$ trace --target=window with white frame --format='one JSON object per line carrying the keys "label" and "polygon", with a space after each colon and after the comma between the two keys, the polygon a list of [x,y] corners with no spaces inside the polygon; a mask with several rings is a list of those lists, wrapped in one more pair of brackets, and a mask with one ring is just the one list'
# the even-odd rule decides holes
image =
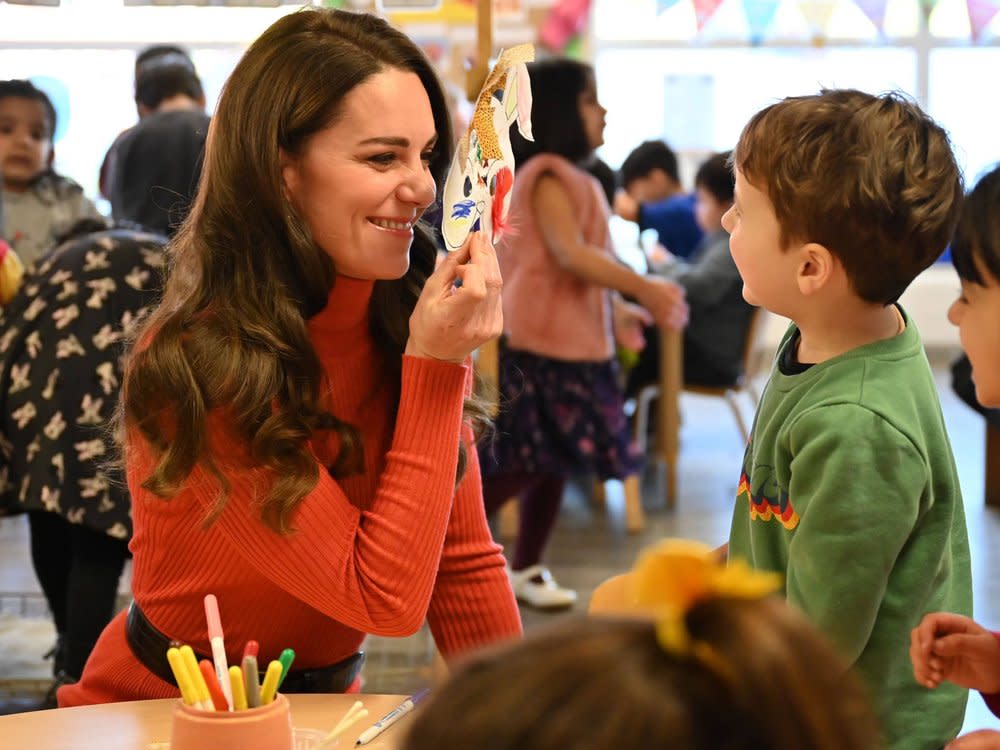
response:
{"label": "window with white frame", "polygon": [[894,88],[912,96],[951,133],[959,160],[969,181],[1000,159],[1000,140],[994,135],[1000,100],[983,90],[983,82],[996,80],[1000,70],[999,21],[994,4],[968,0],[595,0],[593,27],[598,93],[609,112],[603,158],[615,167],[643,139],[662,137],[677,148],[688,179],[705,153],[731,148],[748,118],[761,107],[784,96],[816,92],[822,87],[852,87],[876,93]]}

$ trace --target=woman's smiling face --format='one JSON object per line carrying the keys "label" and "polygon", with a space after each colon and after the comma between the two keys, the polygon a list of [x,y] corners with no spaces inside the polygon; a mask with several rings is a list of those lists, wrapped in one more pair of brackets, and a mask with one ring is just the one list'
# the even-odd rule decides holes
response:
{"label": "woman's smiling face", "polygon": [[402,277],[409,268],[409,248],[413,238],[413,225],[435,198],[436,187],[428,165],[438,140],[431,105],[424,87],[416,73],[388,67],[349,92],[334,123],[313,136],[299,155],[282,155],[282,177],[290,200],[307,225],[315,242],[332,258],[339,274],[364,279],[394,279]]}

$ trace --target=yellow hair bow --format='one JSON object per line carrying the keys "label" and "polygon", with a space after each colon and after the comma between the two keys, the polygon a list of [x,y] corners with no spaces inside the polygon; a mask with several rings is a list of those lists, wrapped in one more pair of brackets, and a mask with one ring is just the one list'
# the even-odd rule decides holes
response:
{"label": "yellow hair bow", "polygon": [[658,640],[666,650],[679,654],[691,653],[707,661],[713,661],[714,655],[705,654],[705,644],[692,644],[685,622],[685,616],[693,605],[708,598],[727,597],[746,599],[761,598],[780,589],[783,580],[780,574],[754,571],[742,560],[723,563],[712,548],[698,542],[678,539],[666,539],[642,552],[629,578],[628,598],[636,608],[650,613],[655,618]]}

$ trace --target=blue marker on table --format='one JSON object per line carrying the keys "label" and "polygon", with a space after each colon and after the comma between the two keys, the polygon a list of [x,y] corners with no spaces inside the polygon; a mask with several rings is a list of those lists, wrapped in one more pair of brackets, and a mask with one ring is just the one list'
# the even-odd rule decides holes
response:
{"label": "blue marker on table", "polygon": [[361,733],[355,745],[363,745],[369,743],[415,708],[429,694],[429,689],[425,688],[412,695],[397,707],[384,716],[377,722]]}

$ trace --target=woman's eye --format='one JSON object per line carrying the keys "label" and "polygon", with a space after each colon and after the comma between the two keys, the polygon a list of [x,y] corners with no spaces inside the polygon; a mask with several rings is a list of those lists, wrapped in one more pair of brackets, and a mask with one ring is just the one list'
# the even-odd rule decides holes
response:
{"label": "woman's eye", "polygon": [[421,158],[425,164],[429,164],[435,158],[436,152],[432,150],[422,153]]}
{"label": "woman's eye", "polygon": [[367,159],[371,162],[380,165],[389,165],[395,161],[396,156],[392,153],[385,153],[372,156]]}

